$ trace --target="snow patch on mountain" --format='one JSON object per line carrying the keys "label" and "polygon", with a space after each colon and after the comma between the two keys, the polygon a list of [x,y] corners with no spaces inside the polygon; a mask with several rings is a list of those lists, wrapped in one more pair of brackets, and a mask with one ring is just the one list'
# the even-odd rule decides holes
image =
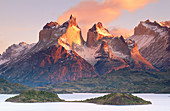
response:
{"label": "snow patch on mountain", "polygon": [[148,44],[152,44],[150,43],[154,41],[152,41],[154,38],[154,36],[146,35],[134,35],[126,39],[130,39],[134,40],[137,44],[138,49],[140,49],[145,46],[146,47],[150,45]]}
{"label": "snow patch on mountain", "polygon": [[112,36],[110,33],[106,31],[106,28],[105,30],[102,26],[102,28],[96,27],[98,29],[96,31],[100,34],[104,36]]}
{"label": "snow patch on mountain", "polygon": [[90,63],[90,64],[94,66],[97,62],[96,58],[95,60],[96,55],[96,51],[99,49],[99,45],[98,47],[92,47],[90,48],[84,45],[82,48],[84,49],[81,51],[76,51],[80,56]]}
{"label": "snow patch on mountain", "polygon": [[34,43],[32,44],[28,44],[24,42],[20,42],[19,44],[14,44],[8,47],[5,52],[4,51],[1,57],[0,55],[0,64],[2,64],[14,59],[20,56],[21,55],[23,55],[29,51],[35,44]]}

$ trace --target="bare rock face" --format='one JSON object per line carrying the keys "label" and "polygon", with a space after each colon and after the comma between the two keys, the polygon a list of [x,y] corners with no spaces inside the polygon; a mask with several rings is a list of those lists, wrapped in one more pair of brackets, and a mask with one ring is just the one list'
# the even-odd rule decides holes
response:
{"label": "bare rock face", "polygon": [[94,77],[98,75],[95,70],[95,68],[82,58],[75,52],[66,50],[65,48],[60,45],[52,46],[47,49],[43,50],[33,54],[29,57],[23,58],[17,61],[18,62],[11,63],[6,66],[0,67],[0,74],[2,77],[7,79],[12,82],[22,83],[22,84],[30,86],[38,86],[50,84],[55,84],[61,82],[71,81],[76,80],[80,78],[87,77]]}
{"label": "bare rock face", "polygon": [[98,24],[94,24],[94,26],[90,29],[89,30],[87,34],[87,43],[86,41],[87,47],[92,47],[97,46],[98,40],[102,39],[104,37],[112,37],[112,36],[106,28],[104,28],[101,22],[96,23]]}
{"label": "bare rock face", "polygon": [[39,41],[43,41],[41,40],[45,41],[51,38],[52,32],[60,25],[56,22],[49,22],[51,23],[47,23],[43,28],[44,29],[40,31],[39,34]]}
{"label": "bare rock face", "polygon": [[116,71],[120,69],[122,69],[130,66],[122,59],[114,55],[111,51],[107,42],[108,41],[102,41],[100,48],[96,53],[97,53],[96,59],[98,60],[96,64],[95,63],[95,67],[97,71],[100,75],[106,74],[114,70]]}
{"label": "bare rock face", "polygon": [[160,71],[158,70],[154,67],[153,67],[151,63],[147,61],[144,57],[142,57],[138,50],[137,45],[134,41],[128,40],[127,44],[130,46],[130,66],[132,69],[141,70],[147,70],[156,71]]}
{"label": "bare rock face", "polygon": [[170,28],[170,21],[166,21],[164,22],[160,22],[161,26],[165,26],[169,28]]}
{"label": "bare rock face", "polygon": [[[169,60],[170,54],[169,55],[170,45],[170,28],[169,28],[165,25],[163,25],[155,21],[155,22],[146,21],[144,22],[140,22],[140,24],[135,29],[134,35],[130,37],[130,39],[135,40],[138,45],[139,51],[144,58],[145,58],[152,64],[156,67],[161,70],[166,70],[170,68],[170,58]],[[146,27],[144,28],[140,28],[141,26],[142,24],[142,27]],[[152,34],[150,33],[145,33],[148,32],[152,32]],[[140,32],[140,34],[137,33]]]}
{"label": "bare rock face", "polygon": [[151,21],[147,20],[144,22],[140,22],[140,24],[136,27],[135,27],[134,31],[134,35],[147,35],[156,36],[156,32],[151,29],[147,27],[146,28],[146,24],[147,24]]}
{"label": "bare rock face", "polygon": [[[110,40],[109,39],[109,43],[111,47],[114,52],[119,52],[123,55],[129,55],[130,53],[130,51],[126,42],[125,43],[125,39],[121,36],[119,39],[119,37],[115,37]],[[119,56],[118,54],[117,56]]]}
{"label": "bare rock face", "polygon": [[34,48],[33,52],[36,51],[40,51],[38,50],[44,49],[53,45],[59,45],[57,44],[64,46],[67,50],[76,49],[78,45],[80,48],[85,43],[82,37],[81,30],[78,26],[76,22],[76,18],[75,17],[71,15],[69,20],[64,23],[61,25],[57,24],[59,23],[53,22],[48,23],[44,26],[43,30],[40,31],[39,36],[39,41],[35,48]]}

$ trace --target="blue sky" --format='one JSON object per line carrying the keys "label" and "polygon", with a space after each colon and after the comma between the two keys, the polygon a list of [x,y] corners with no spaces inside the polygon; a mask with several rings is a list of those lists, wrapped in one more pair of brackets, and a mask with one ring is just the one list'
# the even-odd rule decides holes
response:
{"label": "blue sky", "polygon": [[[38,38],[39,32],[46,23],[51,21],[55,21],[66,12],[71,9],[77,6],[82,0],[0,0],[0,53],[1,53],[10,45],[14,44],[14,43],[18,44],[18,43],[23,41],[29,43],[34,43],[38,42]],[[127,11],[126,9],[122,11],[121,15],[112,21],[106,26],[110,27],[125,28],[129,30],[133,29],[139,22],[147,19],[159,21],[163,21],[170,20],[170,0],[157,0],[157,2],[151,3],[146,4],[143,8],[136,9],[135,11],[131,12]],[[105,1],[103,0],[98,0],[101,1]],[[91,16],[93,15],[88,15]]]}

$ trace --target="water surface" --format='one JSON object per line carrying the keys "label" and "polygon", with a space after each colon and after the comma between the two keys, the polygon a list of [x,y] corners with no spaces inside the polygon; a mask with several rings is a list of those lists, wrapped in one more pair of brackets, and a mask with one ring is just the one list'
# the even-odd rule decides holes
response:
{"label": "water surface", "polygon": [[[170,111],[170,94],[132,94],[134,95],[143,98],[143,99],[148,100],[152,102],[152,105],[120,105],[122,106],[116,105],[98,105],[90,103],[82,103],[66,102],[62,102],[44,103],[18,103],[4,102],[7,98],[15,96],[14,94],[0,94],[0,111]],[[63,99],[72,101],[73,100],[84,100],[84,99],[102,96],[105,94],[99,93],[80,93],[76,94],[76,93],[74,94],[59,94],[59,97]]]}

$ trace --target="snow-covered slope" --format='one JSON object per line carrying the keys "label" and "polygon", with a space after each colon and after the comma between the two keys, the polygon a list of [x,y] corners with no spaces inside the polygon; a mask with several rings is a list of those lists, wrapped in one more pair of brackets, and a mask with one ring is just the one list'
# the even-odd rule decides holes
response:
{"label": "snow-covered slope", "polygon": [[13,59],[15,59],[21,55],[23,55],[29,51],[35,44],[34,43],[32,44],[28,44],[24,42],[20,42],[19,44],[14,44],[8,47],[4,53],[3,51],[3,53],[0,57],[0,64],[2,64],[9,61]]}
{"label": "snow-covered slope", "polygon": [[138,46],[140,52],[143,57],[144,57],[155,66],[162,70],[167,69],[169,68],[170,64],[170,58],[169,60],[170,54],[169,55],[170,47],[170,27],[169,29],[167,23],[163,25],[162,24],[164,23],[159,23],[155,21],[156,22],[151,22],[150,20],[146,20],[146,21],[139,22],[141,23],[136,27],[135,27],[134,31],[134,35],[128,38],[129,39],[135,40]]}

